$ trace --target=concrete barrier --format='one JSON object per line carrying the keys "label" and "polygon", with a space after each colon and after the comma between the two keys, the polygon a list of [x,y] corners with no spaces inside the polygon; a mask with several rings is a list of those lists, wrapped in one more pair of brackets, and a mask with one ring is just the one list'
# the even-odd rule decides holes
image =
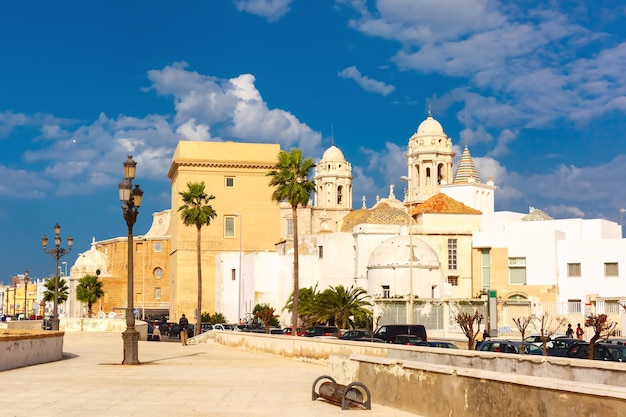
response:
{"label": "concrete barrier", "polygon": [[211,331],[194,338],[197,342],[212,341],[231,347],[329,365],[330,373],[339,383],[360,382],[368,386],[376,403],[430,417],[471,416],[478,413],[482,417],[507,415],[530,416],[570,417],[574,409],[576,415],[597,415],[619,417],[626,414],[626,363],[485,352],[418,347],[373,343],[224,331]]}
{"label": "concrete barrier", "polygon": [[63,358],[63,332],[57,331],[30,330],[16,329],[3,329],[0,333],[0,371],[38,364],[59,360]]}

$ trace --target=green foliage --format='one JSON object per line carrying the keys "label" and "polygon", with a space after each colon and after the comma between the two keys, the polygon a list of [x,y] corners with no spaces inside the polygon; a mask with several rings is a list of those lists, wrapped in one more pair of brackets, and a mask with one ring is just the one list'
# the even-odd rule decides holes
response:
{"label": "green foliage", "polygon": [[[320,294],[317,288],[317,283],[314,287],[304,288],[300,288],[298,292],[300,305],[299,303],[298,317],[302,327],[305,328],[309,328],[319,323],[317,322],[315,317],[318,310],[318,298]],[[287,310],[288,312],[293,313],[293,292],[282,310]]]}
{"label": "green foliage", "polygon": [[205,191],[205,182],[196,183],[190,182],[187,184],[188,190],[179,193],[184,203],[178,209],[181,215],[181,218],[186,226],[194,226],[198,229],[205,225],[210,225],[211,220],[217,216],[217,212],[213,210],[212,206],[209,204],[211,200],[215,199],[215,195],[208,195]]}
{"label": "green foliage", "polygon": [[95,302],[104,296],[103,286],[103,282],[99,280],[97,276],[93,275],[87,275],[80,279],[76,289],[76,298],[80,301],[88,304],[88,317],[92,318],[92,307]]}
{"label": "green foliage", "polygon": [[214,324],[219,323],[227,323],[227,320],[225,316],[221,313],[216,313],[212,314],[207,312],[203,312],[201,316],[201,322]]}
{"label": "green foliage", "polygon": [[372,303],[368,301],[370,297],[365,289],[352,286],[349,289],[339,285],[334,287],[332,286],[321,293],[318,299],[318,310],[316,314],[318,320],[330,322],[343,329],[354,328],[354,322],[353,318],[364,319],[372,315],[371,311]]}
{"label": "green foliage", "polygon": [[[321,324],[331,324],[343,328],[356,328],[354,327],[373,329],[373,318],[371,310],[372,304],[368,299],[370,298],[365,289],[352,286],[348,288],[341,286],[331,287],[320,293],[316,287],[303,288],[299,289],[300,306],[299,317],[303,327],[307,328]],[[283,308],[288,311],[292,311],[293,307],[293,294]]]}
{"label": "green foliage", "polygon": [[280,324],[278,320],[279,316],[274,314],[276,310],[268,304],[257,304],[253,310],[253,316],[261,321],[266,329],[266,333],[269,333],[269,327],[278,327]]}
{"label": "green foliage", "polygon": [[[64,278],[58,278],[57,299],[57,305],[67,301],[69,294],[69,290],[67,282]],[[46,279],[44,285],[45,289],[43,299],[47,302],[54,302],[54,293],[55,279],[53,276],[52,278]]]}

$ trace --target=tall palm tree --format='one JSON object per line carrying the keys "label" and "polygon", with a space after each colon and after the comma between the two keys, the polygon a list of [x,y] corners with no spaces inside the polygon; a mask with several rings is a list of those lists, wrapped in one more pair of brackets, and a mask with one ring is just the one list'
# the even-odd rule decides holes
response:
{"label": "tall palm tree", "polygon": [[92,306],[96,301],[104,296],[103,283],[96,275],[86,275],[80,279],[76,289],[76,298],[80,301],[86,303],[88,307],[88,317],[92,318]]}
{"label": "tall palm tree", "polygon": [[342,284],[334,287],[332,286],[321,293],[319,297],[318,306],[319,306],[318,317],[320,321],[333,321],[335,325],[343,329],[346,329],[353,324],[350,319],[351,316],[356,319],[365,317],[372,314],[369,308],[373,305],[366,299],[370,298],[365,289],[358,287],[351,286],[350,288],[345,288]]}
{"label": "tall palm tree", "polygon": [[[69,294],[69,289],[67,284],[67,280],[63,278],[59,278],[58,282],[57,291],[57,304],[61,304],[67,301]],[[44,301],[49,302],[54,302],[54,297],[55,279],[54,277],[46,279],[44,285],[45,288],[43,297]]]}
{"label": "tall palm tree", "polygon": [[210,195],[205,192],[205,182],[190,182],[187,184],[188,190],[180,193],[183,203],[178,209],[181,215],[181,219],[186,226],[195,226],[197,231],[196,237],[197,241],[197,267],[198,275],[197,304],[196,325],[195,329],[201,329],[202,298],[202,274],[201,251],[201,230],[203,226],[210,225],[211,220],[217,216],[217,212],[209,204],[211,200],[215,199],[215,195]]}
{"label": "tall palm tree", "polygon": [[[309,179],[310,170],[315,167],[314,161],[310,158],[303,159],[301,150],[293,148],[290,152],[280,151],[277,164],[267,175],[271,177],[269,185],[275,187],[272,196],[272,200],[279,203],[285,201],[291,205],[293,222],[293,248],[294,246],[293,276],[292,329],[298,329],[299,282],[298,271],[299,264],[298,261],[299,257],[298,252],[298,233],[297,210],[298,206],[306,207],[309,201],[311,195],[315,188],[314,182]],[[297,336],[297,331],[293,330],[292,334]]]}

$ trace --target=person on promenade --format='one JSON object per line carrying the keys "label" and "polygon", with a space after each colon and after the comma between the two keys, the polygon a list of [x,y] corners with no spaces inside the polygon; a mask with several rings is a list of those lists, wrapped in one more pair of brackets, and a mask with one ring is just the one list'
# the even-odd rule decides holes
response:
{"label": "person on promenade", "polygon": [[161,334],[158,323],[155,323],[153,327],[153,334],[152,339],[155,341],[161,341]]}
{"label": "person on promenade", "polygon": [[571,323],[569,323],[567,327],[566,333],[566,337],[570,338],[574,338],[574,331],[571,325]]}
{"label": "person on promenade", "polygon": [[576,337],[578,340],[582,340],[583,338],[584,332],[579,322],[576,329]]}
{"label": "person on promenade", "polygon": [[188,329],[189,324],[188,320],[183,313],[179,321],[180,336],[181,340],[183,346],[187,345]]}

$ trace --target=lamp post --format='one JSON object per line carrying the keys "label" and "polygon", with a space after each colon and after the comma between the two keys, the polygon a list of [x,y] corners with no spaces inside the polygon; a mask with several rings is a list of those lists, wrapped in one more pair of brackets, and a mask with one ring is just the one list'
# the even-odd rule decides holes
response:
{"label": "lamp post", "polygon": [[132,365],[139,364],[138,355],[138,344],[139,334],[135,327],[134,307],[133,302],[134,297],[133,286],[133,227],[136,221],[142,198],[143,192],[137,184],[132,190],[132,182],[135,177],[136,163],[129,154],[127,160],[123,164],[125,172],[125,179],[118,185],[119,193],[119,197],[122,204],[122,212],[128,228],[128,257],[127,268],[128,282],[126,318],[127,329],[122,334],[124,346],[124,358],[122,364]]}
{"label": "lamp post", "polygon": [[242,231],[243,215],[240,213],[234,213],[234,217],[239,217],[240,222],[239,227],[239,264],[238,271],[239,269],[238,292],[238,316],[240,324],[241,324],[242,317],[241,313],[242,311],[241,307],[242,301],[242,269],[241,271],[242,263]]}
{"label": "lamp post", "polygon": [[409,307],[409,313],[407,317],[407,324],[413,324],[413,304],[414,300],[413,279],[413,255],[412,232],[411,228],[412,224],[412,208],[411,181],[410,177],[406,176],[402,176],[401,179],[407,182],[408,191],[407,195],[409,206],[407,224],[409,239]]}
{"label": "lamp post", "polygon": [[24,320],[27,320],[27,291],[29,280],[29,272],[30,271],[26,270],[24,276],[24,290],[25,294],[24,295],[25,302],[24,303]]}
{"label": "lamp post", "polygon": [[55,234],[54,241],[55,247],[48,250],[46,249],[48,242],[48,237],[44,234],[42,238],[42,244],[44,252],[54,257],[56,262],[55,267],[54,290],[53,316],[50,321],[51,330],[59,330],[58,305],[59,264],[59,259],[63,256],[71,252],[73,241],[72,236],[68,236],[67,241],[68,249],[61,248],[61,238],[60,234],[61,226],[57,222],[54,228]]}

